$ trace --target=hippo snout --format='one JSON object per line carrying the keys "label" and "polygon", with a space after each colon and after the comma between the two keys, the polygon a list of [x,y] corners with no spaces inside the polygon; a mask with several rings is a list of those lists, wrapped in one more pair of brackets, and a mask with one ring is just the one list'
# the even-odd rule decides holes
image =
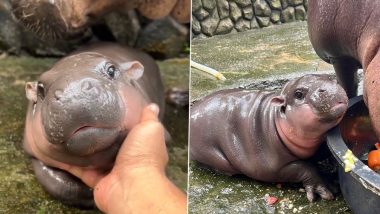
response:
{"label": "hippo snout", "polygon": [[319,88],[315,92],[311,97],[312,103],[316,112],[321,118],[323,120],[329,121],[330,120],[334,120],[340,117],[344,114],[347,109],[348,102],[348,98],[343,88],[338,84],[334,80],[330,83],[326,83]]}
{"label": "hippo snout", "polygon": [[95,150],[107,147],[118,139],[120,135],[125,135],[120,128],[122,122],[124,106],[115,86],[102,81],[98,79],[88,78],[72,81],[68,84],[63,80],[59,80],[60,84],[56,84],[48,89],[41,112],[42,116],[42,121],[46,136],[49,142],[65,146],[74,153],[85,154],[89,153],[90,149]]}
{"label": "hippo snout", "polygon": [[84,94],[88,96],[88,95],[93,96],[99,96],[100,91],[99,87],[95,85],[90,81],[84,80],[86,81],[81,82],[81,90]]}

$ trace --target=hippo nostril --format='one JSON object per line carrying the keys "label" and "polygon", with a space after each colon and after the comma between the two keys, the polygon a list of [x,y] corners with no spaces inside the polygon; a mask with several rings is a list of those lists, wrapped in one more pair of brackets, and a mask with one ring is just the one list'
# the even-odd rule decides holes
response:
{"label": "hippo nostril", "polygon": [[327,91],[324,89],[319,89],[318,91],[319,93],[323,93]]}
{"label": "hippo nostril", "polygon": [[61,99],[63,95],[63,91],[61,90],[56,90],[54,93],[55,98],[58,100],[60,100]]}
{"label": "hippo nostril", "polygon": [[92,83],[88,81],[84,81],[83,83],[82,81],[81,87],[82,91],[88,91],[92,89],[93,87]]}

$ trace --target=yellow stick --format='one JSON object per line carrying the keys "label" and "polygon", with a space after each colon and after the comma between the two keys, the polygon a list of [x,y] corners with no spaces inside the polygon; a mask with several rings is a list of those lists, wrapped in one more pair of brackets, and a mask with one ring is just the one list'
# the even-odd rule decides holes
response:
{"label": "yellow stick", "polygon": [[206,66],[195,62],[191,60],[190,63],[191,67],[193,67],[205,72],[215,77],[219,80],[222,80],[223,81],[227,79],[224,77],[222,73],[221,73],[216,70]]}

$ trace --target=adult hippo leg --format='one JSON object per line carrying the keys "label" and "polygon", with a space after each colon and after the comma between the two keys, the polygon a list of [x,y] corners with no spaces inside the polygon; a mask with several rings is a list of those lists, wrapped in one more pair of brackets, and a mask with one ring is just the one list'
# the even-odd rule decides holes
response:
{"label": "adult hippo leg", "polygon": [[332,193],[330,192],[320,176],[319,175],[314,167],[303,161],[295,161],[282,168],[279,172],[279,178],[281,178],[280,182],[302,182],[307,194],[307,198],[311,202],[315,200],[315,192],[322,198],[328,200],[332,200],[334,197]]}
{"label": "adult hippo leg", "polygon": [[353,97],[356,96],[357,92],[358,84],[357,71],[359,67],[357,62],[355,60],[348,58],[341,58],[337,59],[332,59],[331,61],[332,63],[338,79],[338,81],[340,84],[345,90],[349,99]]}
{"label": "adult hippo leg", "polygon": [[379,51],[364,70],[365,73],[364,78],[364,86],[363,97],[366,104],[369,110],[369,114],[371,119],[372,126],[374,129],[378,139],[380,139],[380,101],[379,97],[380,87],[380,53]]}
{"label": "adult hippo leg", "polygon": [[37,179],[41,184],[45,190],[55,198],[62,201],[66,204],[86,208],[94,208],[95,206],[93,198],[93,191],[88,187],[79,179],[64,171],[54,168],[47,166],[40,161],[32,157],[32,165]]}

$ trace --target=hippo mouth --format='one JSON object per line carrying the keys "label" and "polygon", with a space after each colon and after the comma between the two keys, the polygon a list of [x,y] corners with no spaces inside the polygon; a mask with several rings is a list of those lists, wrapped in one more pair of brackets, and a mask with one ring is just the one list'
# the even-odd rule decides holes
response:
{"label": "hippo mouth", "polygon": [[99,152],[103,151],[115,145],[121,145],[121,144],[127,134],[118,128],[112,127],[106,127],[108,128],[91,126],[84,126],[78,127],[68,139],[65,143],[68,151],[73,154],[80,156],[85,156],[92,155]]}
{"label": "hippo mouth", "polygon": [[340,120],[344,115],[347,109],[347,107],[348,103],[343,101],[342,102],[338,102],[335,106],[331,108],[329,112],[326,114],[321,115],[320,120],[322,122],[329,123],[331,122]]}

